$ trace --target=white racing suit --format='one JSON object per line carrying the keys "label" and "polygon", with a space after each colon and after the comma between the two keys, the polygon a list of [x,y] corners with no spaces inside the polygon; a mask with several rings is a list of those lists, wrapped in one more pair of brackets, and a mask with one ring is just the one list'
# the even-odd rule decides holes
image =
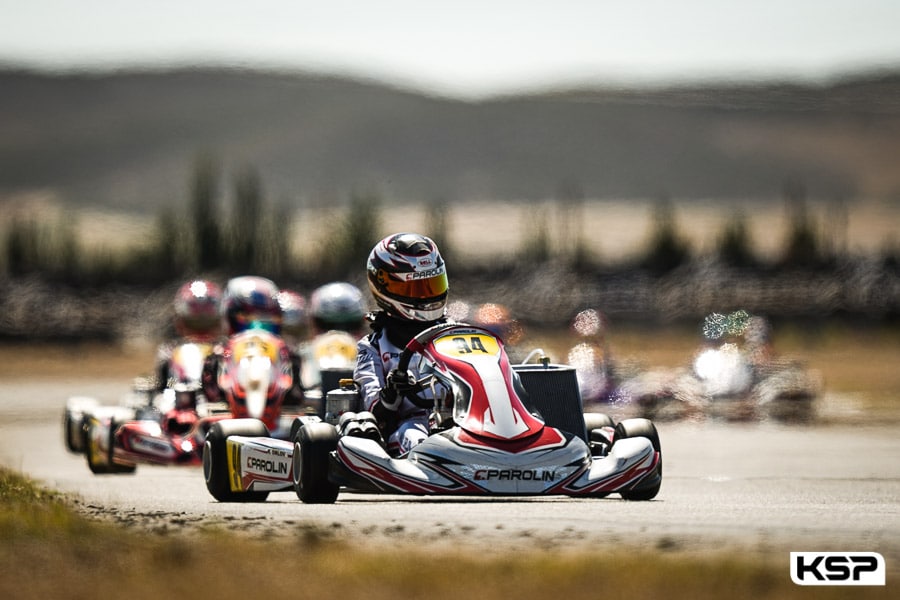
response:
{"label": "white racing suit", "polygon": [[[365,409],[373,412],[377,412],[376,405],[380,404],[380,391],[385,385],[387,374],[398,365],[400,355],[403,349],[390,342],[383,328],[359,340],[357,347],[357,362],[353,378],[359,387]],[[397,428],[388,437],[388,452],[395,456],[404,454],[427,437],[429,433],[428,417],[430,411],[415,405],[404,397],[397,410],[398,422]],[[409,370],[418,380],[422,356],[414,355],[410,361]],[[424,398],[432,397],[432,391],[427,389],[417,394]]]}

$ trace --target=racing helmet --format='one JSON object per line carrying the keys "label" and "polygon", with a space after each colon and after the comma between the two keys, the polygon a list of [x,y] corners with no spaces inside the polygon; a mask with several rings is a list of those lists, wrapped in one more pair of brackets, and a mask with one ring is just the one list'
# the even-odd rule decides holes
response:
{"label": "racing helmet", "polygon": [[310,296],[310,313],[315,328],[320,331],[339,330],[351,332],[361,329],[364,323],[367,310],[362,292],[354,285],[344,282],[337,282],[327,284],[315,290]]}
{"label": "racing helmet", "polygon": [[444,260],[434,242],[428,237],[412,233],[399,233],[384,238],[372,249],[367,262],[367,276],[371,292],[377,304],[391,316],[412,321],[427,322],[434,321],[444,316],[448,293],[448,282]]}
{"label": "racing helmet", "polygon": [[307,330],[307,299],[301,294],[293,290],[285,289],[281,289],[277,295],[277,299],[282,312],[282,333],[299,338],[305,337]]}
{"label": "racing helmet", "polygon": [[222,306],[229,335],[256,328],[263,329],[280,335],[283,315],[281,307],[278,301],[278,288],[271,280],[256,276],[243,276],[230,279],[226,286]]}
{"label": "racing helmet", "polygon": [[208,280],[197,279],[183,284],[176,293],[174,300],[174,310],[175,316],[174,323],[176,331],[180,336],[214,336],[219,334],[221,329],[220,310],[222,299],[222,291],[218,285]]}

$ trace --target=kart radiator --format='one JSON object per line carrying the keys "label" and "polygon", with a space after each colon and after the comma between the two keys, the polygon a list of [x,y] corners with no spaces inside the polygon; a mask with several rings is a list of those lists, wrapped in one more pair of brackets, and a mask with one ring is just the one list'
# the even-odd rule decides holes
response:
{"label": "kart radiator", "polygon": [[328,368],[320,369],[321,391],[321,398],[318,403],[316,412],[320,418],[326,419],[326,399],[329,391],[340,389],[340,381],[343,379],[353,379],[353,369]]}
{"label": "kart radiator", "polygon": [[513,370],[518,374],[522,384],[527,392],[530,405],[539,412],[546,424],[576,435],[588,443],[588,438],[584,418],[582,401],[574,367],[562,365],[523,364],[525,365],[513,365]]}

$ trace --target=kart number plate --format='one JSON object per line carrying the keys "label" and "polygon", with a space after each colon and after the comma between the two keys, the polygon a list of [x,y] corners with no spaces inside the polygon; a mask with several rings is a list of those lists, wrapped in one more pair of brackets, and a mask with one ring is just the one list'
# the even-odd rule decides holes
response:
{"label": "kart number plate", "polygon": [[438,353],[451,358],[469,358],[479,355],[494,356],[499,354],[500,350],[498,342],[494,337],[480,333],[462,334],[457,333],[444,336],[435,340],[434,346]]}

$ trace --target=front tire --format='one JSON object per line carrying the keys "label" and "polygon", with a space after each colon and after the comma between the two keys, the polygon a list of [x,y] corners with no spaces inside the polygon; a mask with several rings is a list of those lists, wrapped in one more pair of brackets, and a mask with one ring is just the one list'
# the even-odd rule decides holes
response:
{"label": "front tire", "polygon": [[328,477],[330,453],[336,449],[338,438],[337,428],[327,423],[309,423],[299,428],[294,437],[294,443],[292,477],[296,494],[302,502],[310,504],[330,504],[336,501],[339,491],[339,486],[331,482]]}
{"label": "front tire", "polygon": [[641,418],[623,420],[616,425],[615,434],[615,440],[631,438],[644,438],[649,440],[653,448],[659,455],[659,461],[655,469],[641,480],[632,489],[619,491],[623,499],[627,500],[644,501],[653,499],[659,492],[662,480],[662,460],[661,445],[658,433],[654,425],[650,420]]}
{"label": "front tire", "polygon": [[593,412],[586,412],[584,416],[585,423],[588,434],[593,430],[605,427],[615,427],[615,423],[609,415],[603,413]]}
{"label": "front tire", "polygon": [[262,502],[267,499],[269,491],[233,491],[229,479],[227,439],[231,436],[258,437],[268,437],[269,433],[264,423],[255,419],[235,419],[218,421],[211,426],[206,437],[203,453],[203,468],[207,489],[214,498],[220,502]]}

